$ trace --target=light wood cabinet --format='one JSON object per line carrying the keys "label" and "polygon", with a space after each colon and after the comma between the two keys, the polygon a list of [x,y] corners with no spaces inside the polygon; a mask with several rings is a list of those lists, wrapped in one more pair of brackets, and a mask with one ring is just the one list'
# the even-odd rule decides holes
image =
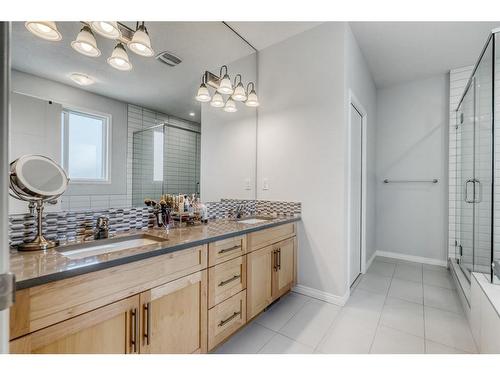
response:
{"label": "light wood cabinet", "polygon": [[221,302],[245,289],[247,281],[246,276],[247,267],[246,262],[246,256],[242,256],[210,268],[208,269],[208,307],[211,308]]}
{"label": "light wood cabinet", "polygon": [[272,283],[272,299],[275,300],[290,290],[293,285],[295,273],[294,270],[294,260],[296,244],[296,237],[291,238],[278,243],[274,246],[274,259]]}
{"label": "light wood cabinet", "polygon": [[210,351],[229,337],[235,332],[246,324],[247,318],[246,301],[247,301],[245,289],[241,292],[210,309],[208,315],[208,347]]}
{"label": "light wood cabinet", "polygon": [[10,353],[16,353],[49,354],[53,353],[62,354],[80,353],[85,354],[122,354],[139,352],[138,338],[139,334],[139,296],[136,295],[70,319],[14,340],[10,342]]}
{"label": "light wood cabinet", "polygon": [[208,265],[213,266],[227,261],[243,255],[246,253],[246,236],[238,236],[214,242],[209,244],[209,258]]}
{"label": "light wood cabinet", "polygon": [[21,290],[16,293],[16,302],[10,312],[10,349],[12,353],[153,353],[204,353],[217,347],[273,302],[291,289],[296,279],[297,245],[294,223],[279,226],[191,248]]}
{"label": "light wood cabinet", "polygon": [[295,261],[297,244],[295,236],[288,239],[247,254],[247,309],[248,319],[251,319],[267,307],[272,302],[286,293],[291,289],[294,284],[296,275],[295,269],[296,265]]}
{"label": "light wood cabinet", "polygon": [[207,353],[207,271],[204,270],[141,293],[140,297],[141,309],[140,353],[150,353],[154,354],[169,353]]}
{"label": "light wood cabinet", "polygon": [[275,255],[275,248],[270,246],[247,254],[247,311],[248,319],[251,319],[259,313],[272,302],[272,270],[274,265]]}

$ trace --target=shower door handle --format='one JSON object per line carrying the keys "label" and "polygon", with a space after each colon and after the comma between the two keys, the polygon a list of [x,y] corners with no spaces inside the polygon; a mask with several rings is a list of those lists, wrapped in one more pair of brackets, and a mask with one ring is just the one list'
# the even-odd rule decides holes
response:
{"label": "shower door handle", "polygon": [[473,179],[474,185],[473,191],[474,193],[474,203],[480,203],[482,200],[482,185],[479,179]]}
{"label": "shower door handle", "polygon": [[[465,183],[465,195],[464,199],[466,203],[475,203],[475,197],[473,196],[472,200],[468,198],[468,193],[469,189],[468,188],[470,183],[474,184],[474,179],[467,179]],[[473,192],[475,196],[474,189],[473,191]],[[473,186],[474,188],[474,185]]]}

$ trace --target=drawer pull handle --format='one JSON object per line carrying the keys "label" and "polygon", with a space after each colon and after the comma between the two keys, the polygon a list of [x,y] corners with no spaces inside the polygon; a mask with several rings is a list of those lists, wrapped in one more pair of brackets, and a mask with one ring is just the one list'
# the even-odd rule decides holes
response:
{"label": "drawer pull handle", "polygon": [[228,318],[224,320],[221,320],[219,324],[217,325],[220,327],[222,327],[231,321],[238,316],[242,315],[241,314],[241,310],[237,312],[235,312]]}
{"label": "drawer pull handle", "polygon": [[229,279],[225,280],[226,281],[222,281],[217,285],[220,287],[221,287],[230,283],[236,280],[241,278],[241,275],[235,275]]}
{"label": "drawer pull handle", "polygon": [[233,251],[237,249],[241,248],[241,245],[235,245],[235,246],[225,249],[220,250],[218,253],[219,254],[223,254],[228,252]]}

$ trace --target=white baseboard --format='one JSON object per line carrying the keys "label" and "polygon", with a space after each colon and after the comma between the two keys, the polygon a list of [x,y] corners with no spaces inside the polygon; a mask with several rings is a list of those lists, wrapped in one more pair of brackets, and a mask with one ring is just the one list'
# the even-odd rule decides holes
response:
{"label": "white baseboard", "polygon": [[340,306],[344,306],[347,301],[349,297],[349,291],[347,291],[345,295],[341,296],[336,295],[326,292],[313,288],[302,285],[296,285],[292,290],[297,293],[305,295],[314,298],[327,302]]}
{"label": "white baseboard", "polygon": [[438,259],[415,256],[404,254],[392,252],[378,250],[374,253],[378,256],[381,256],[391,258],[403,260],[420,263],[432,265],[437,265],[447,267],[447,261]]}
{"label": "white baseboard", "polygon": [[365,267],[365,273],[368,270],[376,256],[377,256],[377,251],[374,251],[374,252],[369,260],[366,262]]}

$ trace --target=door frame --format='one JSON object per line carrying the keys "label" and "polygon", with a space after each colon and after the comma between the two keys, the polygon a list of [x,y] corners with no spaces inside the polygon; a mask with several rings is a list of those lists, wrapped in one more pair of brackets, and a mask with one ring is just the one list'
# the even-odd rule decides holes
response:
{"label": "door frame", "polygon": [[[8,158],[9,148],[10,94],[10,38],[11,22],[0,22],[0,126],[0,275],[9,272],[8,220],[8,178],[9,162]],[[0,311],[0,354],[9,352],[9,309]]]}
{"label": "door frame", "polygon": [[366,273],[366,207],[367,185],[367,174],[366,170],[367,158],[367,136],[366,138],[367,129],[368,115],[366,110],[353,91],[349,89],[348,102],[348,128],[347,167],[347,227],[347,263],[347,291],[350,292],[351,283],[350,278],[351,265],[350,262],[351,246],[352,246],[350,238],[352,210],[351,197],[352,177],[353,167],[351,158],[352,146],[353,141],[352,136],[351,105],[361,114],[362,122],[362,127],[361,131],[362,139],[362,159],[361,166],[362,172],[361,195],[361,268],[361,274]]}

